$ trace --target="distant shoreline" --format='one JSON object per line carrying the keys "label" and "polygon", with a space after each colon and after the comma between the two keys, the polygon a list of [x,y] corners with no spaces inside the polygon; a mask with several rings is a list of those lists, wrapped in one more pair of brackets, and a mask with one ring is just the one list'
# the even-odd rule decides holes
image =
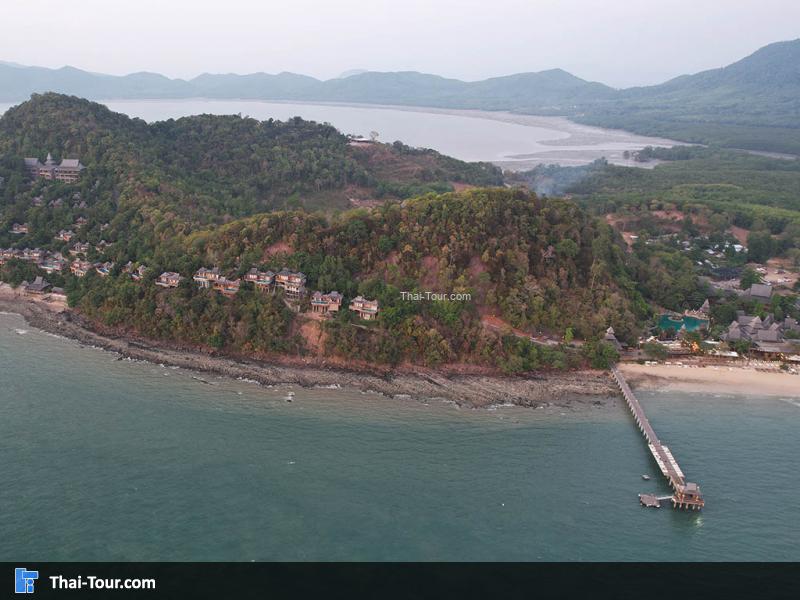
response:
{"label": "distant shoreline", "polygon": [[21,315],[30,326],[89,345],[109,350],[127,358],[178,367],[197,372],[211,373],[235,379],[248,379],[267,385],[293,384],[303,387],[338,386],[379,393],[388,397],[409,397],[419,400],[443,399],[469,408],[482,408],[495,405],[510,404],[534,408],[553,406],[568,408],[614,405],[620,400],[611,380],[606,373],[595,371],[545,373],[527,377],[502,376],[468,369],[463,365],[437,370],[413,367],[393,369],[362,366],[349,368],[331,361],[314,362],[292,357],[277,357],[268,361],[219,355],[169,345],[152,340],[105,336],[90,329],[76,313],[45,302],[22,297],[6,285],[0,284],[0,311]]}
{"label": "distant shoreline", "polygon": [[[553,132],[553,137],[535,140],[542,150],[522,154],[510,152],[507,156],[479,159],[509,170],[528,170],[540,164],[558,163],[564,166],[583,165],[588,164],[602,155],[612,164],[640,168],[653,168],[658,161],[643,163],[630,159],[624,159],[622,155],[624,148],[633,151],[638,147],[686,145],[686,142],[639,134],[623,129],[612,129],[580,124],[564,116],[550,115],[535,115],[502,111],[497,111],[386,104],[375,104],[351,102],[300,101],[244,98],[225,98],[184,97],[178,98],[117,98],[91,99],[119,112],[127,113],[118,106],[112,108],[109,104],[210,103],[229,103],[292,105],[373,110],[386,110],[477,119]],[[12,106],[19,103],[6,103]]]}

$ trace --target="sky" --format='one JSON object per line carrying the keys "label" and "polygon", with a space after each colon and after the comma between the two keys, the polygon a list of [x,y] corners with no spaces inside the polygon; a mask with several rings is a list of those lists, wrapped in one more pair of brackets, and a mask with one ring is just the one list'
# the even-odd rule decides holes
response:
{"label": "sky", "polygon": [[414,70],[469,80],[559,67],[583,78],[618,87],[659,83],[677,75],[713,68],[734,62],[768,43],[800,37],[800,0],[482,0],[126,0],[83,0],[66,5],[62,0],[27,0],[3,3],[0,61],[57,68],[66,65],[111,74],[150,71],[187,79],[203,73],[297,72],[328,80],[352,69],[383,71]]}

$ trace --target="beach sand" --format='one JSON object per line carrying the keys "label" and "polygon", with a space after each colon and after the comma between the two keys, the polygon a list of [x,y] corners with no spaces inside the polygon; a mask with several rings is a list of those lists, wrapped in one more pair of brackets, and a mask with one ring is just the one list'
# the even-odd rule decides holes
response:
{"label": "beach sand", "polygon": [[720,365],[700,367],[692,365],[643,365],[631,363],[623,363],[620,368],[633,388],[669,391],[719,393],[736,395],[741,394],[800,398],[800,375],[782,372],[776,369],[758,370],[751,366],[732,366]]}

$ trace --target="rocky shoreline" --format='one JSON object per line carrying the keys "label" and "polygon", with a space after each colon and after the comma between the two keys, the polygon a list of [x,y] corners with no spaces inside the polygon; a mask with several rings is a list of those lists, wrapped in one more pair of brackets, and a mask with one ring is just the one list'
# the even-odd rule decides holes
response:
{"label": "rocky shoreline", "polygon": [[443,399],[468,407],[484,407],[500,404],[512,404],[529,407],[551,406],[574,407],[590,405],[612,405],[618,401],[615,388],[606,373],[591,371],[541,374],[535,377],[509,377],[491,374],[466,374],[415,368],[390,371],[352,369],[314,364],[267,362],[250,359],[239,359],[180,348],[171,348],[153,341],[98,334],[89,328],[76,313],[17,296],[0,295],[0,311],[20,314],[33,327],[89,345],[112,351],[123,357],[229,377],[253,380],[265,385],[295,384],[303,387],[338,386],[379,393],[389,397],[409,397],[417,399]]}

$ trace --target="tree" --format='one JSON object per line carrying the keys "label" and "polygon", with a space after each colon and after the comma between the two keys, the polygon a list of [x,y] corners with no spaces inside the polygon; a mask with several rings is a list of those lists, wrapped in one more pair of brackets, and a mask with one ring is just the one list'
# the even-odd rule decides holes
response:
{"label": "tree", "polygon": [[752,231],[747,235],[748,255],[750,260],[756,262],[761,263],[765,262],[773,255],[774,249],[774,242],[770,233],[766,231]]}
{"label": "tree", "polygon": [[758,272],[751,267],[746,267],[742,272],[740,280],[740,288],[746,290],[750,288],[754,284],[761,283],[762,279]]}

